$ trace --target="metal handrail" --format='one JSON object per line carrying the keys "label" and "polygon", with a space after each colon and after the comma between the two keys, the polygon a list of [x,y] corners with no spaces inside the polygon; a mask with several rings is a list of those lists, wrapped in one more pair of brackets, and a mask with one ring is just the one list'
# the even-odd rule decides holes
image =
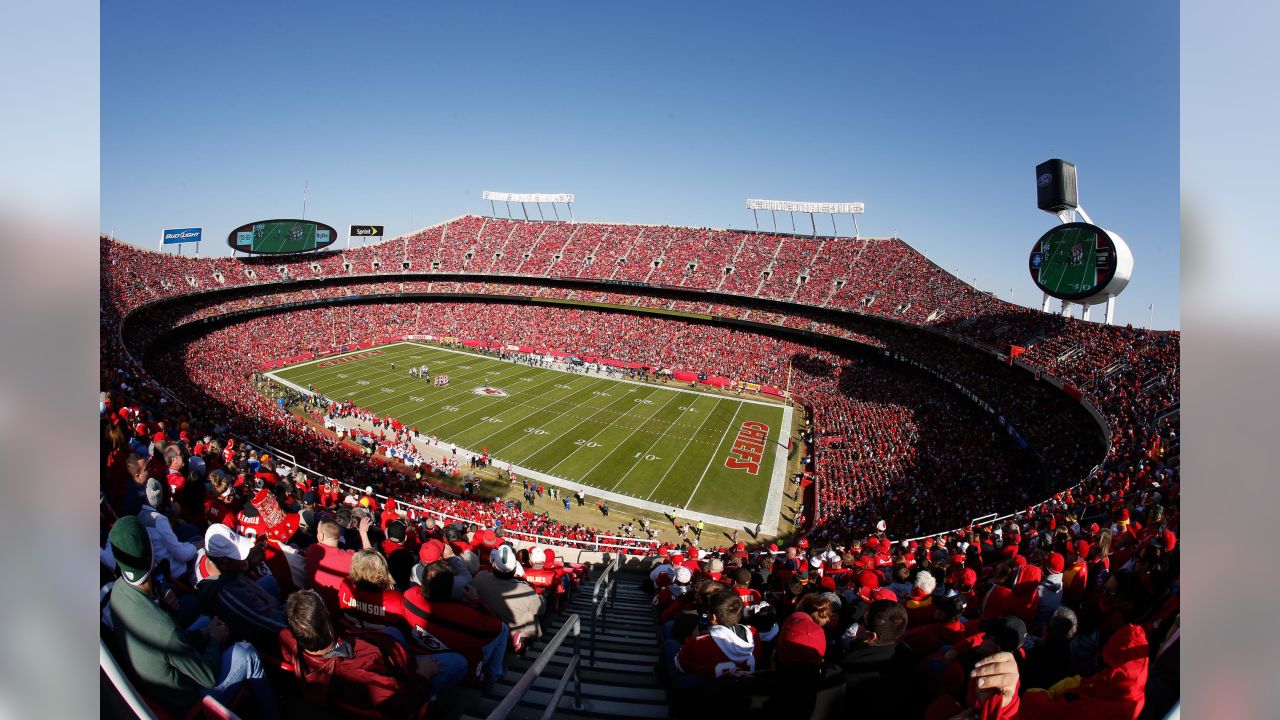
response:
{"label": "metal handrail", "polygon": [[620,567],[620,556],[615,555],[613,559],[604,569],[593,587],[592,599],[594,603],[598,599],[602,585],[608,580],[611,585],[612,581],[611,575],[615,574]]}
{"label": "metal handrail", "polygon": [[[558,538],[505,528],[503,536],[526,540],[530,543],[570,547],[582,550],[595,550],[618,549],[624,553],[641,554],[655,549],[659,542],[655,540],[603,534],[597,535],[595,541]],[[245,445],[284,458],[288,458],[293,469],[324,481],[331,481],[346,488],[358,491],[364,490],[360,486],[331,477],[296,462],[295,457],[267,443],[260,444],[250,441],[241,441]],[[374,492],[373,497],[383,500],[394,499],[398,506],[411,508],[422,513],[433,515],[442,520],[451,520],[476,525],[483,529],[491,526],[482,521],[451,514],[443,511],[426,508],[398,498]],[[600,542],[606,540],[624,540],[634,544]]]}
{"label": "metal handrail", "polygon": [[566,639],[571,633],[574,639],[574,653],[541,717],[546,720],[553,715],[570,679],[574,681],[574,709],[583,710],[581,673],[579,665],[581,654],[581,620],[577,613],[571,615],[553,638],[545,645],[532,665],[520,678],[497,707],[487,716],[487,720],[504,720],[508,717],[539,677]]}
{"label": "metal handrail", "polygon": [[615,555],[613,560],[605,569],[593,587],[593,600],[594,606],[589,638],[590,649],[589,658],[590,667],[596,667],[596,637],[598,630],[602,629],[607,622],[606,611],[613,606],[613,599],[616,595],[615,589],[616,579],[616,574],[620,566],[620,556]]}
{"label": "metal handrail", "polygon": [[136,716],[143,720],[155,720],[156,715],[145,702],[116,660],[111,654],[104,641],[100,638],[100,667]]}

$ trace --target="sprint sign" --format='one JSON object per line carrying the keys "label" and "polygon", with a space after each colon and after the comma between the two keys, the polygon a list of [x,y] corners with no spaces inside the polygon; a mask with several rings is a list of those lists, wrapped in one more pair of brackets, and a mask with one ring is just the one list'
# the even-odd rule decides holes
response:
{"label": "sprint sign", "polygon": [[742,469],[753,475],[757,475],[763,455],[765,443],[770,428],[763,423],[756,421],[749,421],[742,424],[733,444],[730,456],[726,458],[725,466],[731,469]]}

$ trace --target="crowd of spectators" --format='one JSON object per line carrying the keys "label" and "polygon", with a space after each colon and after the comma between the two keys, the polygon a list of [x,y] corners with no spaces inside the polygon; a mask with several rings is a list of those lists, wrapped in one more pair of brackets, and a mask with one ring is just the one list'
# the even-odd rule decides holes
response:
{"label": "crowd of spectators", "polygon": [[154,252],[102,238],[102,265],[122,268],[110,277],[112,298],[123,308],[196,291],[294,279],[397,273],[455,273],[558,277],[633,281],[795,301],[810,305],[846,309],[923,324],[954,323],[977,317],[983,327],[996,315],[1035,319],[1030,311],[981,292],[942,269],[898,238],[833,238],[683,227],[511,220],[467,215],[411,234],[345,250],[291,257],[199,258]]}
{"label": "crowd of spectators", "polygon": [[[365,487],[364,491],[304,474],[249,444],[213,431],[189,418],[168,417],[117,394],[106,393],[101,404],[102,472],[100,547],[103,638],[152,709],[180,718],[209,698],[260,718],[322,711],[376,718],[427,717],[439,702],[447,705],[460,684],[486,688],[503,676],[507,651],[520,652],[588,576],[587,566],[569,564],[552,549],[518,550],[510,544],[514,516],[496,507],[481,510],[479,523],[436,514]],[[429,504],[453,510],[457,504],[425,497]]]}
{"label": "crowd of spectators", "polygon": [[[966,613],[899,645],[914,648],[919,672],[894,676],[893,682],[928,682],[927,698],[967,699],[953,672],[934,658],[941,636],[963,645],[948,663],[990,646],[969,630],[996,636],[1010,625],[986,606],[1027,610],[1025,566],[1038,569],[1041,583],[1061,564],[1091,568],[1090,585],[1067,591],[1061,605],[1078,614],[1074,635],[1056,613],[1024,620],[1025,652],[1014,651],[1017,669],[1047,687],[1064,667],[1088,673],[1110,654],[1103,622],[1089,626],[1085,615],[1104,613],[1109,568],[1126,568],[1121,592],[1137,592],[1147,617],[1168,592],[1169,565],[1151,548],[1171,552],[1178,536],[1178,464],[1179,334],[1084,323],[1009,305],[962,283],[895,238],[811,242],[787,236],[584,223],[516,223],[468,216],[388,243],[310,257],[201,260],[155,253],[103,239],[104,553],[111,555],[106,530],[116,517],[139,517],[153,553],[170,573],[210,573],[205,525],[249,528],[221,506],[225,486],[236,496],[258,489],[250,465],[268,466],[245,440],[287,448],[305,465],[424,509],[403,514],[425,532],[433,511],[479,529],[496,527],[579,543],[600,542],[601,530],[566,526],[508,503],[451,497],[428,482],[436,468],[372,454],[278,408],[255,382],[255,371],[281,357],[402,334],[433,334],[506,342],[789,387],[810,412],[803,438],[807,473],[804,543],[829,547],[816,573],[836,577],[840,624],[866,623],[875,598],[848,604],[867,587],[831,554],[872,565],[881,586],[896,583],[911,632],[929,626],[927,606],[971,585]],[[803,329],[849,339],[918,364],[980,401],[972,403],[916,372],[863,353],[838,353],[726,327],[582,309],[463,302],[329,306],[261,316],[159,347],[145,368],[138,363],[167,328],[237,311],[342,297],[407,293],[477,292],[685,310]],[[795,287],[777,284],[803,267],[815,280],[794,292],[795,299],[889,316],[942,331],[929,334],[852,315],[837,317],[791,309],[665,299],[638,294],[485,281],[353,278],[350,282],[260,293],[250,286],[281,279],[399,271],[407,258],[415,271],[532,274],[527,264],[546,265],[546,274],[636,280],[787,298]],[[202,632],[205,669],[194,671],[201,686],[231,666],[261,703],[262,641],[249,626],[216,617],[173,628]],[[200,296],[145,317],[122,342],[119,325],[125,313],[156,300],[240,285],[243,294]],[[342,635],[341,616],[299,604],[297,612],[322,639]],[[954,582],[950,557],[938,568],[933,547],[959,548],[978,583]],[[422,650],[393,632],[396,643],[378,649],[384,662]],[[1106,453],[1097,426],[1070,397],[1087,399],[1107,423]],[[869,534],[900,539],[956,527],[962,530],[905,544],[862,540]],[[769,588],[769,575],[757,591],[801,605],[787,583]],[[973,523],[972,518],[1023,508],[1011,521]],[[190,622],[195,587],[173,603]],[[414,661],[451,678],[450,660]],[[1027,695],[1020,712],[1058,712]],[[827,651],[850,651],[853,646],[827,631]],[[242,472],[233,477],[211,475],[218,458]],[[1167,633],[1168,603],[1146,631]],[[744,562],[740,547],[725,547],[721,564]],[[1055,671],[1028,661],[1042,645]],[[296,485],[276,501],[292,508],[302,494]],[[1012,345],[1024,348],[1015,361],[993,362]],[[932,587],[912,597],[930,563]],[[1056,702],[1082,695],[1064,688],[1047,696]],[[136,531],[124,529],[120,541],[138,550]],[[425,697],[439,690],[428,681],[411,691]],[[172,574],[147,588],[162,597]],[[1066,390],[1028,378],[1051,374]],[[169,487],[170,498],[148,496],[156,484]],[[761,283],[763,269],[774,267],[779,280]],[[288,596],[264,583],[282,609]],[[778,566],[773,554],[744,561]],[[731,252],[734,273],[723,276],[724,256]],[[145,458],[140,478],[133,450]]]}
{"label": "crowd of spectators", "polygon": [[[887,518],[898,533],[945,529],[993,509],[1027,503],[1029,485],[1013,444],[994,422],[958,395],[887,363],[861,361],[779,339],[716,326],[583,309],[465,303],[435,303],[427,307],[405,304],[316,309],[256,318],[204,334],[165,355],[157,363],[167,384],[206,407],[229,409],[219,421],[233,427],[249,418],[274,418],[288,428],[297,421],[276,406],[249,380],[266,361],[327,347],[334,325],[361,339],[408,334],[430,334],[557,350],[582,357],[623,359],[658,369],[679,370],[779,386],[790,376],[793,390],[811,408],[810,431],[823,440],[814,448],[818,486],[817,511],[806,514],[832,533],[837,526],[852,533]],[[238,340],[251,337],[246,353],[220,354],[216,350]],[[270,430],[270,425],[245,429],[256,434]],[[977,490],[967,496],[953,492],[961,487]],[[295,439],[284,437],[281,447],[293,447]],[[843,437],[842,448],[829,441]]]}
{"label": "crowd of spectators", "polygon": [[754,548],[742,542],[728,548],[662,547],[648,577],[662,647],[655,671],[669,691],[672,718],[698,718],[713,712],[766,717],[972,717],[993,720],[1020,718],[1164,718],[1179,698],[1180,558],[1177,499],[1152,487],[1139,499],[1089,518],[1068,501],[978,529],[917,541],[893,542],[881,531],[832,543],[811,538]]}

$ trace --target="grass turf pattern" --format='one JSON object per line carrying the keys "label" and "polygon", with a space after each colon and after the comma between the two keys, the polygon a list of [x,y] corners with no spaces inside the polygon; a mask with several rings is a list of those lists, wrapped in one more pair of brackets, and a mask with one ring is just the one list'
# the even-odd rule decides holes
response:
{"label": "grass turf pattern", "polygon": [[[685,383],[662,384],[625,382],[596,374],[580,374],[507,362],[479,355],[417,344],[399,343],[339,357],[313,361],[275,372],[274,376],[340,401],[349,400],[384,417],[395,417],[407,426],[477,452],[486,447],[493,458],[559,478],[661,505],[753,522],[761,518],[775,470],[775,453],[785,451],[789,428],[783,428],[782,404],[688,390]],[[725,464],[734,452],[744,425],[769,428],[756,472]],[[409,378],[409,368],[428,364],[429,378]],[[437,388],[432,381],[438,374],[449,374],[450,385]],[[476,393],[480,387],[498,388],[506,396],[490,396]]]}

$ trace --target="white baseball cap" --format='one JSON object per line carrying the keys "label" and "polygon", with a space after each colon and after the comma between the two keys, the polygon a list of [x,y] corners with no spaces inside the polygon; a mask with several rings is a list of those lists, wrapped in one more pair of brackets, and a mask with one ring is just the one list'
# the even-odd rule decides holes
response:
{"label": "white baseball cap", "polygon": [[509,545],[501,545],[490,552],[490,564],[496,572],[514,573],[518,565],[515,554]]}
{"label": "white baseball cap", "polygon": [[213,524],[206,530],[204,547],[208,556],[212,558],[231,558],[241,560],[245,560],[252,549],[255,541],[247,537],[240,535],[226,525],[220,524]]}

